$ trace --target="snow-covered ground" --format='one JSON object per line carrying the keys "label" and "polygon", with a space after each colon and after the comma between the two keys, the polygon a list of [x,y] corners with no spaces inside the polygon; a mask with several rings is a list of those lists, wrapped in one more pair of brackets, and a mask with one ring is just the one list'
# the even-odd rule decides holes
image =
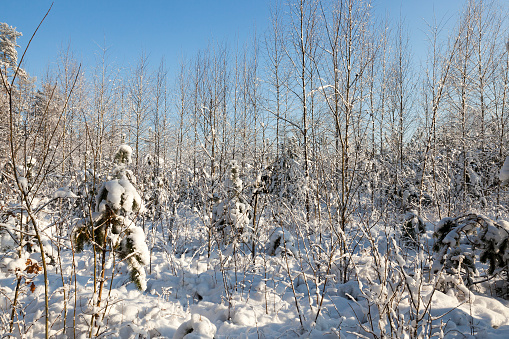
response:
{"label": "snow-covered ground", "polygon": [[[411,265],[413,256],[397,257],[401,262],[376,262],[376,258],[385,258],[382,254],[377,257],[369,246],[360,246],[350,258],[355,264],[349,281],[341,283],[339,267],[343,257],[333,257],[328,272],[305,243],[287,243],[277,251],[260,251],[253,260],[251,253],[243,246],[227,246],[223,251],[213,250],[209,258],[200,232],[190,232],[186,235],[189,246],[172,246],[156,240],[151,255],[151,264],[147,268],[147,289],[141,292],[130,282],[125,262],[115,262],[113,284],[110,279],[113,268],[113,258],[106,263],[108,268],[100,307],[93,307],[94,294],[93,277],[94,257],[90,248],[75,254],[73,267],[73,252],[63,248],[60,254],[62,269],[58,257],[49,267],[50,303],[50,334],[57,338],[85,338],[91,335],[112,338],[337,338],[370,338],[380,334],[379,327],[385,327],[387,337],[411,337],[412,325],[421,332],[416,335],[451,338],[509,338],[509,302],[490,295],[489,291],[469,293],[456,288],[440,291],[433,288],[434,279],[428,271],[420,274]],[[25,273],[20,287],[22,292],[18,301],[19,312],[12,333],[13,337],[44,338],[44,291],[43,274],[32,265],[40,260],[39,253],[32,253],[29,258],[15,259],[12,255],[2,257],[0,263],[0,307],[3,336],[7,338],[11,312],[11,303],[16,287],[16,267]],[[398,284],[396,278],[384,279],[398,272],[404,272],[404,284]],[[414,312],[410,306],[419,297],[421,312]],[[98,314],[95,327],[90,327],[93,312]],[[419,283],[420,276],[430,277],[429,282]],[[266,248],[273,246],[268,233]],[[408,266],[401,270],[400,264]],[[65,333],[63,323],[66,318]]]}

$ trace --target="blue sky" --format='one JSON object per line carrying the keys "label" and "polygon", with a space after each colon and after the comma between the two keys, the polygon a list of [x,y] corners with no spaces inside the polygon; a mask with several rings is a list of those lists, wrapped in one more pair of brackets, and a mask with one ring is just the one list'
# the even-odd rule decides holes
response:
{"label": "blue sky", "polygon": [[[70,43],[76,56],[83,59],[85,64],[93,61],[95,53],[106,44],[109,48],[110,57],[122,64],[135,62],[143,50],[149,55],[151,63],[158,64],[163,55],[170,65],[175,64],[183,53],[191,57],[201,48],[205,48],[211,39],[222,41],[226,38],[230,42],[247,37],[254,28],[267,23],[268,0],[245,1],[241,0],[188,0],[104,1],[90,0],[86,1],[62,0],[55,0],[51,11],[30,47],[26,67],[31,74],[42,74],[48,63],[55,59],[57,52]],[[18,41],[22,47],[26,46],[31,34],[50,6],[52,1],[42,0],[18,0],[2,4],[1,22],[6,22],[25,35]]]}
{"label": "blue sky", "polygon": [[[70,45],[76,57],[86,65],[93,65],[95,55],[105,44],[109,49],[110,60],[121,65],[128,65],[136,62],[142,51],[146,52],[154,68],[164,55],[171,73],[176,69],[181,55],[194,56],[198,50],[206,47],[209,41],[214,40],[233,44],[237,41],[245,42],[255,30],[261,35],[269,23],[269,7],[272,0],[147,0],[143,1],[117,0],[55,0],[52,10],[34,40],[28,53],[25,66],[30,74],[41,76],[47,67],[58,56],[58,51]],[[410,31],[412,49],[415,56],[420,59],[426,52],[425,37],[426,21],[432,22],[434,14],[438,19],[450,20],[452,26],[463,5],[464,0],[374,0],[374,6],[378,14],[387,14],[393,20],[399,20],[400,12]],[[18,0],[3,2],[0,17],[0,22],[5,22],[21,31],[24,35],[18,42],[24,48],[31,34],[51,4],[50,0]]]}

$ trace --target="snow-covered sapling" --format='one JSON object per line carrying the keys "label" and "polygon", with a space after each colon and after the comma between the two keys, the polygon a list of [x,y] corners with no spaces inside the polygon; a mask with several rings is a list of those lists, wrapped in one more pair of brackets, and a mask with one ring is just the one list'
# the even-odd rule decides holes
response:
{"label": "snow-covered sapling", "polygon": [[288,254],[296,256],[297,254],[297,250],[295,247],[295,239],[292,234],[288,231],[284,231],[281,227],[276,227],[270,235],[269,242],[266,248],[268,254],[272,256],[280,255],[284,255]]}
{"label": "snow-covered sapling", "polygon": [[248,227],[252,218],[250,206],[242,196],[243,183],[240,177],[240,169],[236,161],[232,160],[230,163],[230,174],[225,183],[227,187],[228,195],[226,200],[222,201],[216,196],[215,199],[216,203],[212,212],[212,222],[215,229],[222,235],[222,239],[226,244],[237,240],[246,241],[246,237],[248,233]]}
{"label": "snow-covered sapling", "polygon": [[440,221],[434,236],[437,240],[432,248],[437,254],[437,262],[444,266],[447,273],[461,276],[468,286],[474,283],[474,279],[477,275],[476,260],[477,255],[480,262],[488,264],[488,275],[493,276],[504,271],[507,276],[509,269],[509,222],[502,220],[494,221],[482,215],[471,214],[454,218],[445,218]]}
{"label": "snow-covered sapling", "polygon": [[401,236],[404,241],[407,245],[414,246],[418,244],[419,237],[426,231],[424,222],[416,210],[409,210],[404,216],[403,223],[401,231]]}
{"label": "snow-covered sapling", "polygon": [[303,161],[300,157],[301,152],[296,138],[293,137],[288,139],[282,147],[282,153],[273,163],[269,168],[270,173],[267,177],[267,191],[272,195],[283,201],[290,206],[303,206],[306,195],[309,189],[309,184],[306,180]]}
{"label": "snow-covered sapling", "polygon": [[112,172],[114,179],[104,182],[99,189],[96,198],[96,212],[93,216],[93,223],[91,227],[83,226],[78,228],[75,233],[75,242],[78,250],[82,250],[84,245],[88,243],[93,243],[98,251],[103,254],[104,263],[107,250],[113,250],[120,255],[121,259],[126,259],[129,265],[131,279],[140,290],[146,290],[146,275],[143,265],[149,264],[149,254],[145,239],[145,235],[142,228],[135,225],[134,221],[130,220],[130,216],[143,211],[144,207],[140,195],[132,184],[136,182],[133,174],[126,166],[131,163],[132,148],[127,145],[121,145],[115,155],[114,160],[115,166]]}

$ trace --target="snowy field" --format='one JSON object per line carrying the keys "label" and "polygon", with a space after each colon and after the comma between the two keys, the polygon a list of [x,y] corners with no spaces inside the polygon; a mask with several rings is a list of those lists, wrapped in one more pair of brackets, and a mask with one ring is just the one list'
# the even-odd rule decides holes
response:
{"label": "snowy field", "polygon": [[[147,242],[151,252],[145,291],[139,291],[129,278],[125,262],[108,257],[103,302],[100,307],[92,307],[93,301],[98,299],[93,286],[94,255],[90,248],[74,255],[62,241],[61,253],[47,253],[57,260],[48,266],[50,297],[49,301],[51,334],[56,338],[84,338],[90,335],[111,338],[369,338],[380,336],[380,326],[385,328],[385,335],[397,338],[412,337],[412,328],[416,328],[418,337],[457,338],[509,338],[509,302],[492,296],[489,291],[479,286],[479,292],[468,293],[466,289],[451,288],[441,291],[433,287],[439,274],[430,277],[429,270],[419,271],[423,252],[390,257],[381,253],[375,254],[367,241],[360,241],[350,258],[352,269],[349,282],[341,283],[340,257],[330,258],[331,268],[327,271],[327,257],[309,245],[317,240],[315,234],[303,238],[286,235],[286,243],[281,240],[283,233],[280,228],[267,229],[260,234],[260,244],[264,243],[254,261],[246,245],[227,246],[221,250],[213,249],[208,258],[206,243],[207,228],[200,225],[200,220],[187,211],[174,225],[180,228],[180,237],[172,242],[165,241],[155,227],[148,232]],[[19,305],[20,310],[12,333],[13,337],[44,338],[44,287],[42,271],[30,270],[29,262],[41,262],[39,253],[31,253],[20,259],[4,255],[0,262],[0,303],[3,336],[9,337],[7,330],[11,313],[11,299],[16,288],[16,272],[23,272]],[[379,239],[380,248],[386,246],[384,231],[372,229],[373,239]],[[94,312],[99,317],[94,326],[89,326]],[[420,301],[419,311],[409,305]],[[322,238],[322,246],[326,247],[329,239]],[[399,248],[395,242],[388,247]],[[401,273],[406,281],[400,282]]]}

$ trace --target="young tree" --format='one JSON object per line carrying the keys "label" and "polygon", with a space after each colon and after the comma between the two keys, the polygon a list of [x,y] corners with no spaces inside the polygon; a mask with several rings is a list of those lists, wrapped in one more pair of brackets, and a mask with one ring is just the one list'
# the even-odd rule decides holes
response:
{"label": "young tree", "polygon": [[400,182],[400,178],[403,174],[404,158],[404,144],[409,125],[411,121],[411,109],[414,87],[411,82],[412,76],[410,66],[410,60],[409,37],[405,34],[404,21],[400,19],[396,32],[394,53],[388,81],[389,85],[388,92],[389,90],[389,116],[390,146],[396,155],[395,182],[396,187]]}
{"label": "young tree", "polygon": [[0,23],[0,67],[4,76],[7,80],[12,78],[16,72],[23,72],[23,70],[18,68],[18,57],[17,48],[21,47],[17,43],[17,39],[22,36],[22,33],[17,31],[15,27],[10,26],[6,23]]}
{"label": "young tree", "polygon": [[[365,118],[369,111],[364,108],[365,94],[370,89],[370,67],[376,60],[381,43],[385,38],[383,34],[377,31],[371,17],[371,6],[369,2],[360,2],[352,0],[338,0],[331,3],[332,11],[326,11],[328,3],[324,2],[320,3],[320,11],[324,21],[324,33],[322,49],[326,51],[323,57],[324,62],[317,64],[321,81],[319,89],[322,95],[328,116],[334,127],[333,132],[333,178],[331,178],[332,193],[334,197],[333,207],[334,217],[339,225],[336,235],[345,232],[351,216],[355,195],[362,183],[362,175],[365,170],[362,165],[363,161],[363,149],[367,146],[366,138],[370,120]],[[347,262],[344,261],[342,279],[347,280]],[[341,249],[345,254],[347,244],[342,240]]]}
{"label": "young tree", "polygon": [[[22,36],[22,33],[18,32],[15,27],[10,26],[6,23],[0,23],[0,68],[2,77],[1,81],[3,85],[0,90],[0,108],[3,112],[7,112],[9,109],[9,93],[15,96],[19,91],[15,88],[9,88],[15,84],[12,81],[15,74],[18,79],[16,85],[20,86],[23,84],[23,80],[27,77],[23,69],[18,67],[18,53],[16,49],[20,47],[17,43],[17,39]],[[0,114],[0,161],[8,153],[9,127],[9,118],[7,114]],[[16,100],[13,104],[19,104]],[[20,118],[16,116],[13,118],[17,119]]]}
{"label": "young tree", "polygon": [[[24,235],[33,233],[40,252],[42,268],[44,276],[45,327],[45,337],[49,339],[49,289],[47,259],[47,247],[42,240],[46,235],[42,233],[39,217],[41,210],[38,205],[39,200],[35,196],[47,181],[48,177],[55,169],[53,162],[56,156],[61,139],[60,126],[65,109],[73,90],[70,91],[69,96],[65,99],[54,125],[50,128],[50,132],[41,141],[43,145],[37,153],[37,168],[32,160],[36,158],[36,149],[27,145],[27,138],[21,138],[16,132],[16,96],[15,85],[21,76],[19,64],[16,68],[9,70],[0,66],[0,77],[2,88],[2,94],[7,99],[8,107],[6,111],[8,136],[10,170],[9,177],[16,195],[20,197],[20,204],[25,215],[26,225],[21,225],[18,231],[20,235],[18,244],[20,257],[22,252]],[[4,63],[14,66],[16,53],[11,50],[6,50]],[[4,46],[16,47],[15,37],[8,35],[2,39]],[[23,153],[24,159],[21,160],[15,145],[23,145]],[[5,25],[0,26],[12,35],[12,30]],[[16,308],[16,296],[13,305],[13,316]],[[48,10],[38,27],[42,24],[49,12]],[[72,85],[76,83],[77,75]],[[38,29],[32,34],[33,38]],[[16,295],[20,291],[16,290]]]}
{"label": "young tree", "polygon": [[[313,107],[310,101],[310,94],[312,94],[312,80],[315,68],[314,64],[317,58],[318,29],[317,10],[318,1],[312,0],[301,0],[296,3],[290,5],[290,23],[291,27],[289,48],[286,53],[293,67],[292,72],[294,76],[294,83],[290,85],[290,89],[298,100],[301,112],[300,121],[292,124],[299,132],[302,138],[302,145],[304,168],[304,186],[309,191],[311,182],[310,173],[311,169],[310,156],[310,117],[313,113]],[[308,191],[305,198],[306,220],[310,220],[311,205],[310,196]]]}
{"label": "young tree", "polygon": [[133,172],[126,167],[132,162],[132,150],[130,146],[124,144],[119,147],[114,158],[114,167],[112,173],[113,179],[103,183],[99,189],[96,198],[96,211],[93,224],[86,223],[75,230],[75,242],[78,251],[82,251],[86,244],[92,244],[101,255],[100,282],[97,305],[100,306],[106,268],[105,266],[108,252],[118,253],[121,259],[127,259],[129,266],[131,279],[135,284],[137,288],[143,291],[146,287],[145,271],[142,265],[147,265],[149,261],[149,255],[143,230],[131,219],[144,211],[144,206],[141,197],[134,186],[135,180]]}
{"label": "young tree", "polygon": [[242,194],[243,187],[243,183],[240,178],[240,174],[241,169],[235,160],[231,160],[228,177],[225,183],[227,191],[227,197],[223,200],[218,200],[212,211],[212,222],[217,233],[221,236],[219,240],[225,244],[247,242],[249,233],[248,226],[252,218],[250,206],[244,198]]}
{"label": "young tree", "polygon": [[131,72],[132,75],[128,82],[128,93],[129,111],[132,122],[130,137],[134,145],[134,163],[135,173],[139,174],[141,164],[140,153],[142,150],[147,130],[147,118],[152,104],[149,91],[150,87],[150,79],[148,67],[148,59],[147,55],[143,53],[139,58],[138,62]]}
{"label": "young tree", "polygon": [[271,9],[271,18],[270,33],[267,34],[264,42],[265,52],[267,59],[266,81],[269,89],[265,99],[266,105],[265,109],[271,113],[275,118],[275,144],[276,148],[275,155],[278,158],[281,154],[281,146],[287,135],[287,125],[289,102],[289,87],[288,83],[290,75],[290,69],[287,64],[287,59],[284,51],[288,48],[285,45],[286,40],[283,17],[281,14],[282,9],[279,1],[276,1],[274,6]]}

